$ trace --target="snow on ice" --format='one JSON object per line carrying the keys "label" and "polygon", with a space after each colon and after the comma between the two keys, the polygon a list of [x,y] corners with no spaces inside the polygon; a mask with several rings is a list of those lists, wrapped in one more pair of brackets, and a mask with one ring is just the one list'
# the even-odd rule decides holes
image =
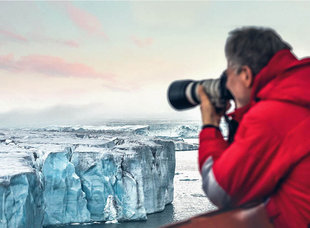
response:
{"label": "snow on ice", "polygon": [[175,166],[175,150],[192,150],[197,149],[197,144],[184,142],[183,138],[193,138],[198,136],[198,128],[190,126],[179,125],[173,126],[165,124],[152,124],[134,125],[115,124],[98,127],[53,127],[38,129],[0,129],[0,227],[41,227],[45,225],[95,222],[100,221],[112,222],[134,220],[146,220],[148,214],[161,211],[173,200],[173,182]]}

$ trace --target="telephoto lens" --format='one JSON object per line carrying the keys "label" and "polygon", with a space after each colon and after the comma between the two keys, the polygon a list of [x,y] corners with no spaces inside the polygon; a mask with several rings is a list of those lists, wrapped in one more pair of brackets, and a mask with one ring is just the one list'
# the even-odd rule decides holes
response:
{"label": "telephoto lens", "polygon": [[198,94],[198,85],[202,85],[211,102],[215,108],[218,113],[222,112],[226,110],[227,101],[233,99],[232,95],[226,88],[226,84],[227,76],[224,71],[220,78],[216,79],[209,79],[200,81],[188,80],[180,80],[172,82],[168,89],[168,99],[172,107],[178,110],[182,110],[191,108],[196,106],[200,104],[200,98]]}

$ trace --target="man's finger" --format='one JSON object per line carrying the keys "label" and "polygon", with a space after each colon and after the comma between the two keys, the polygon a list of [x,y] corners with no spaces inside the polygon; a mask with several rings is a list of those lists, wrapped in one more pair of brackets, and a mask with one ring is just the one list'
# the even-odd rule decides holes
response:
{"label": "man's finger", "polygon": [[200,97],[201,103],[210,103],[209,97],[207,95],[204,91],[203,86],[199,85],[198,88],[198,93]]}

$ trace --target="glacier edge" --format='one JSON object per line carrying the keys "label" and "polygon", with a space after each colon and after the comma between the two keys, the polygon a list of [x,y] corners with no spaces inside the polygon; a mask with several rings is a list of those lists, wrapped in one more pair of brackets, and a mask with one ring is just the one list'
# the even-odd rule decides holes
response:
{"label": "glacier edge", "polygon": [[[0,174],[0,227],[40,227],[49,225],[108,221],[113,222],[118,221],[141,220],[147,219],[147,214],[162,211],[173,199],[173,182],[175,166],[175,147],[172,141],[151,138],[127,138],[109,139],[104,143],[93,140],[84,144],[80,141],[68,140],[68,143],[53,135],[53,142],[48,146],[41,144],[39,139],[30,139],[23,136],[13,142],[9,141],[0,144],[0,158],[6,159],[9,155],[10,162],[0,162],[0,170],[13,170],[13,166],[20,164],[22,168],[11,173]],[[68,136],[72,139],[72,135]]]}

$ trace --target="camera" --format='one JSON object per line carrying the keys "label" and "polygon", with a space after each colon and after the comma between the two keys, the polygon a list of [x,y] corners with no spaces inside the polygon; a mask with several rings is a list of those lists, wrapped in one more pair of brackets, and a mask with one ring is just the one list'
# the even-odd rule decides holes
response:
{"label": "camera", "polygon": [[200,98],[198,94],[198,85],[202,85],[211,102],[215,108],[217,113],[221,113],[226,111],[227,101],[234,99],[230,92],[226,88],[227,75],[224,71],[220,77],[221,78],[215,79],[208,79],[199,81],[189,80],[180,80],[172,82],[168,90],[168,99],[172,107],[178,110],[182,110],[194,107],[200,103]]}

